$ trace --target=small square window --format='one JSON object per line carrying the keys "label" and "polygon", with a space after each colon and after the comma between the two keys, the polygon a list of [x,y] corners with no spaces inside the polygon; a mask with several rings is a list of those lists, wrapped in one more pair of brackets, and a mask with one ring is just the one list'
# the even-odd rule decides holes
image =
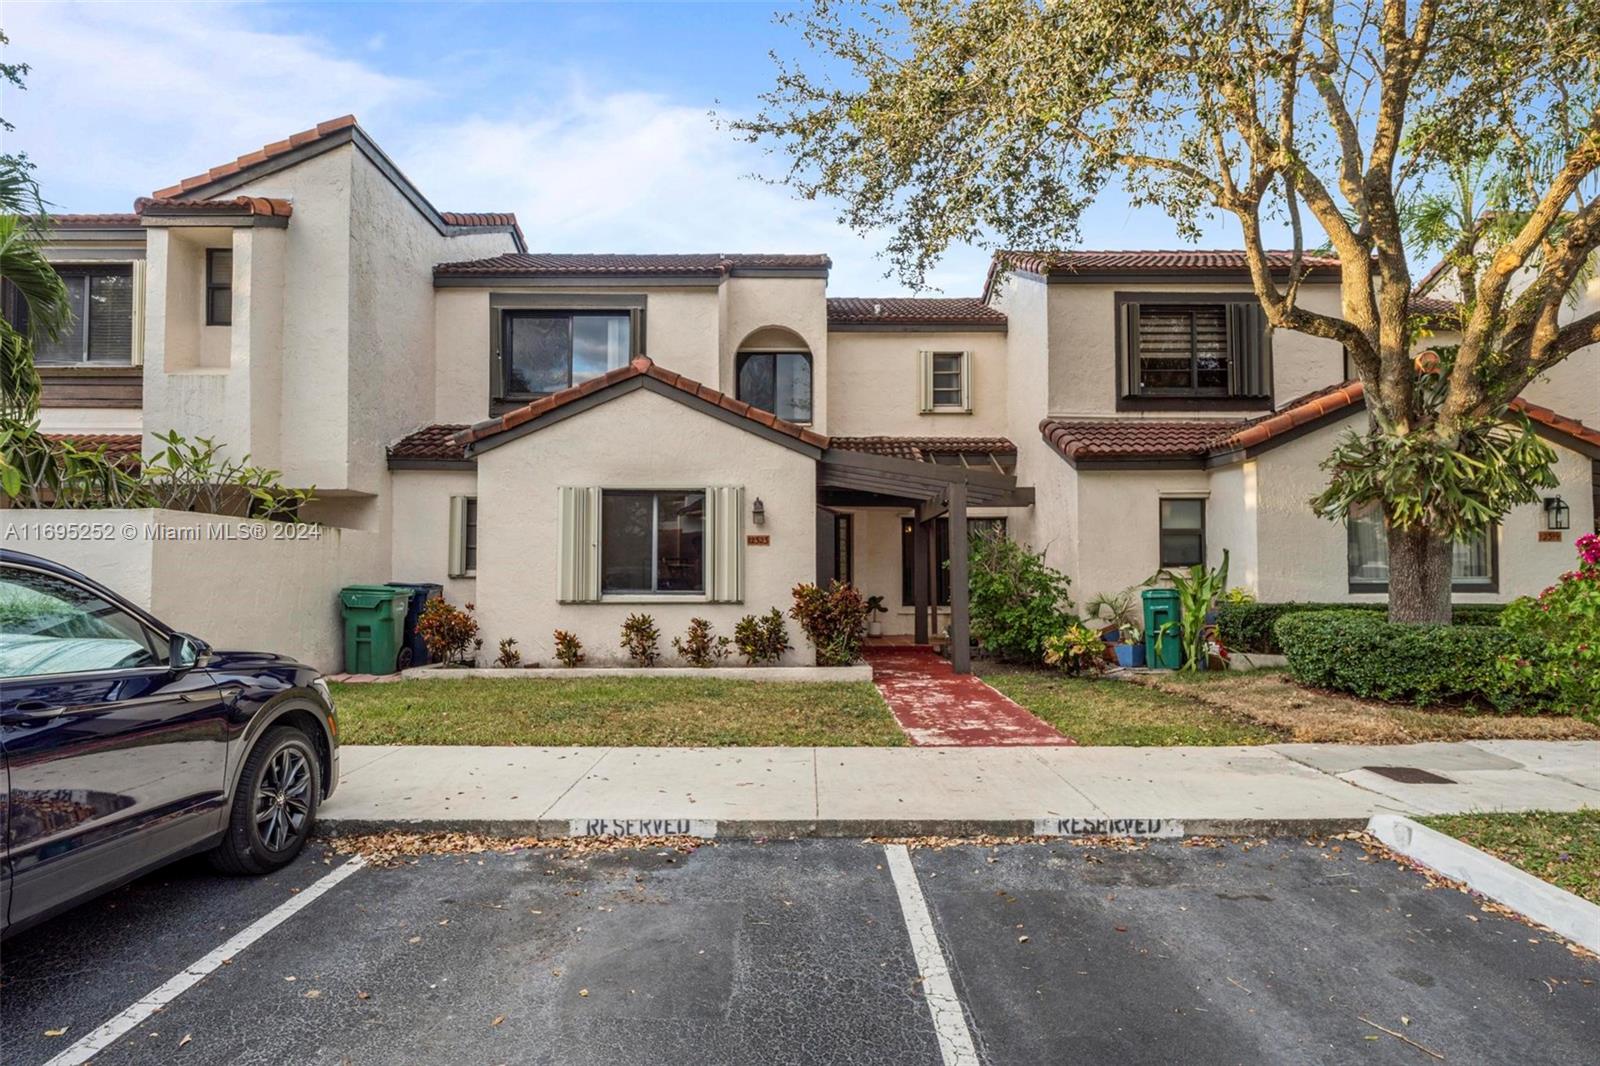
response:
{"label": "small square window", "polygon": [[1174,498],[1160,500],[1159,567],[1187,567],[1205,564],[1205,500],[1197,498]]}
{"label": "small square window", "polygon": [[231,325],[232,295],[232,251],[225,249],[208,249],[206,255],[206,325]]}

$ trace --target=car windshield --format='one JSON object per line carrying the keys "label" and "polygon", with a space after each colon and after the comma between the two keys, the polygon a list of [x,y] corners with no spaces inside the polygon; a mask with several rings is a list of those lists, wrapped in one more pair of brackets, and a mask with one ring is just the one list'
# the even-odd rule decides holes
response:
{"label": "car windshield", "polygon": [[0,678],[73,673],[156,665],[161,661],[148,630],[133,617],[83,587],[50,574],[7,566],[0,577]]}

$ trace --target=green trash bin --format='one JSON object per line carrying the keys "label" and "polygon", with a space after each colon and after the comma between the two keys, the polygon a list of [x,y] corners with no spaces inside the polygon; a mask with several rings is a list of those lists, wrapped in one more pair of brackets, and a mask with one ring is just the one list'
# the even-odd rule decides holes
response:
{"label": "green trash bin", "polygon": [[342,589],[340,593],[345,637],[345,670],[350,673],[385,674],[397,672],[399,654],[403,644],[404,623],[412,590],[385,585],[352,585]]}
{"label": "green trash bin", "polygon": [[[1146,657],[1147,665],[1153,669],[1178,669],[1182,664],[1181,630],[1180,632],[1181,610],[1178,591],[1166,588],[1153,588],[1142,591]],[[1157,636],[1166,626],[1158,655]]]}

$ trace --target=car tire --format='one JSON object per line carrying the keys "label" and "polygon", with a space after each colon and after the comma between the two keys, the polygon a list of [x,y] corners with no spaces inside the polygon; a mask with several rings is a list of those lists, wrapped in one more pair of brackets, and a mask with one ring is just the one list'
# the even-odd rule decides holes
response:
{"label": "car tire", "polygon": [[300,853],[314,826],[317,804],[322,793],[321,768],[315,747],[304,731],[287,725],[270,728],[251,750],[245,762],[232,802],[225,836],[209,855],[212,866],[221,872],[237,875],[263,875],[287,865]]}

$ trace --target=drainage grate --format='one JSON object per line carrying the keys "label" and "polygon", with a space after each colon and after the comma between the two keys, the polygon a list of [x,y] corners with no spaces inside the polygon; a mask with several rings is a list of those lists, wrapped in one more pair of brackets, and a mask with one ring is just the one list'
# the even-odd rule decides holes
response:
{"label": "drainage grate", "polygon": [[1453,780],[1419,768],[1404,766],[1367,766],[1363,769],[1401,783],[1416,784],[1458,784]]}

